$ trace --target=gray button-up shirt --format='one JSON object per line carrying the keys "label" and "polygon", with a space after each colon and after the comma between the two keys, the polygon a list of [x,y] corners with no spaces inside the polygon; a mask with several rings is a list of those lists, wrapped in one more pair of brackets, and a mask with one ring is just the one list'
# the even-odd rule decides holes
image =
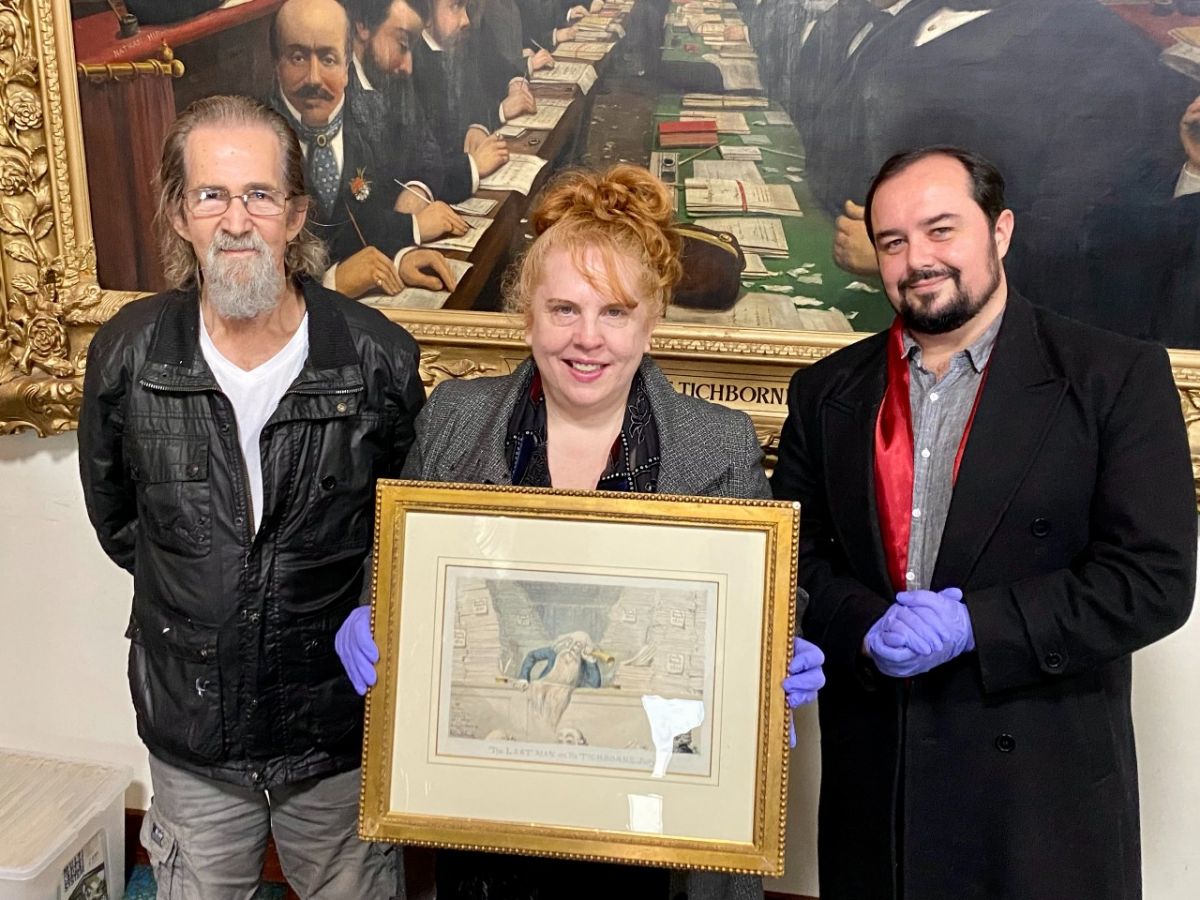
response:
{"label": "gray button-up shirt", "polygon": [[903,335],[904,352],[909,364],[914,453],[913,503],[906,578],[906,589],[929,588],[952,495],[954,462],[1003,317],[1001,313],[974,343],[952,356],[947,372],[940,379],[923,367],[921,348],[906,330]]}

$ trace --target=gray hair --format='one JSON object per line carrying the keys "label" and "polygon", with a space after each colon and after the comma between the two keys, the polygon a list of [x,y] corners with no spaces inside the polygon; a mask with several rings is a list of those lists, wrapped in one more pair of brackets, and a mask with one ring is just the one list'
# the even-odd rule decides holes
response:
{"label": "gray hair", "polygon": [[[199,261],[191,244],[175,231],[173,223],[176,216],[182,216],[187,181],[185,152],[189,135],[198,128],[208,126],[260,125],[269,129],[279,140],[282,162],[281,179],[285,193],[293,200],[306,197],[303,158],[298,138],[282,116],[257,100],[240,95],[213,95],[195,101],[174,121],[165,138],[157,182],[159,200],[154,220],[165,277],[173,288],[199,283]],[[305,226],[287,245],[284,262],[286,276],[292,279],[303,275],[319,280],[327,267],[328,253],[324,243]]]}

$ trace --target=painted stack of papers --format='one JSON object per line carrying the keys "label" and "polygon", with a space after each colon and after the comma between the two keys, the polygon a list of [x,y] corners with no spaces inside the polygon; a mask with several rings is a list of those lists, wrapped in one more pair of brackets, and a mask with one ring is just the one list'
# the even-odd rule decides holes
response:
{"label": "painted stack of papers", "polygon": [[790,185],[756,183],[737,180],[718,180],[699,178],[688,178],[685,183],[685,200],[688,212],[694,216],[721,215],[731,213],[771,214],[798,217],[803,215]]}
{"label": "painted stack of papers", "polygon": [[507,121],[506,126],[537,130],[552,130],[558,123],[569,108],[569,104],[557,105],[539,101],[536,112],[513,117]]}
{"label": "painted stack of papers", "polygon": [[497,200],[489,198],[475,197],[471,197],[452,205],[457,212],[478,216],[489,216],[498,204]]}
{"label": "painted stack of papers", "polygon": [[589,64],[582,62],[561,61],[556,63],[553,69],[540,70],[532,75],[530,80],[535,83],[576,84],[584,94],[588,93],[597,79],[595,68]]}
{"label": "painted stack of papers", "polygon": [[744,278],[758,278],[771,276],[772,274],[766,267],[761,257],[757,254],[743,250],[743,254],[745,262],[741,275]]}
{"label": "painted stack of papers", "polygon": [[668,305],[665,315],[667,321],[731,327],[764,328],[794,331],[852,331],[852,326],[840,310],[798,309],[791,297],[762,293],[748,293],[739,298],[733,309],[723,312],[703,311]]}
{"label": "painted stack of papers", "polygon": [[697,179],[728,180],[741,181],[754,184],[764,184],[763,178],[754,162],[723,159],[724,160],[696,160],[693,164],[693,177]]}
{"label": "painted stack of papers", "polygon": [[722,158],[727,160],[759,162],[763,159],[761,151],[758,146],[721,145],[720,150]]}
{"label": "painted stack of papers", "polygon": [[481,189],[504,191],[516,191],[527,196],[537,175],[548,161],[529,154],[514,154],[510,155],[508,162],[495,172],[480,181],[479,185]]}
{"label": "painted stack of papers", "polygon": [[576,40],[559,43],[554,50],[554,57],[561,58],[597,62],[603,59],[615,44],[598,41],[591,41]]}
{"label": "painted stack of papers", "polygon": [[705,26],[715,26],[719,34],[723,34],[724,21],[718,13],[686,13],[683,18],[687,28],[695,35],[701,36],[705,35]]}
{"label": "painted stack of papers", "polygon": [[730,112],[717,112],[683,111],[681,115],[681,120],[712,119],[716,121],[718,133],[741,134],[750,134],[750,128],[743,113],[734,111]]}
{"label": "painted stack of papers", "polygon": [[760,79],[755,61],[747,59],[735,59],[725,58],[713,53],[703,54],[702,59],[713,64],[720,72],[724,89],[728,91],[762,91],[763,87]]}
{"label": "painted stack of papers", "polygon": [[710,229],[729,232],[737,239],[743,250],[756,253],[765,258],[786,258],[789,254],[788,246],[781,219],[775,218],[723,217],[707,219],[704,224]]}
{"label": "painted stack of papers", "polygon": [[696,92],[683,95],[682,102],[683,107],[711,109],[751,109],[766,108],[769,104],[767,97],[737,96]]}

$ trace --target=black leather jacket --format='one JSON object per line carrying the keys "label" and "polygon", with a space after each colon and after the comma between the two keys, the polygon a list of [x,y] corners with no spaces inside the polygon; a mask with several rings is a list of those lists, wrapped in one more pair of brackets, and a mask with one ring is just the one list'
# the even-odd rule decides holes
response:
{"label": "black leather jacket", "polygon": [[255,534],[233,407],[216,382],[198,347],[199,312],[196,292],[173,291],[131,303],[97,333],[89,350],[79,433],[81,473],[88,512],[107,555],[134,575],[129,676],[140,736],[155,756],[191,771],[246,786],[267,787],[353,769],[360,760],[362,707],[332,647],[335,630],[359,600],[373,533],[374,481],[398,474],[413,439],[413,421],[424,400],[417,345],[407,333],[376,312],[308,281],[302,286],[308,311],[309,358],[262,431],[263,516]]}

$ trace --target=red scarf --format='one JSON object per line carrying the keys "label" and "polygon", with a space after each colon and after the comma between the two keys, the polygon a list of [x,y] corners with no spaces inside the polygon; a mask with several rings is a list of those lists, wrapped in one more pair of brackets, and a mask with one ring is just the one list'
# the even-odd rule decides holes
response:
{"label": "red scarf", "polygon": [[[880,528],[889,577],[895,590],[900,591],[907,587],[908,553],[912,516],[912,500],[914,477],[914,444],[910,397],[910,370],[903,339],[903,326],[898,316],[889,329],[887,345],[887,386],[877,419],[874,440],[874,477]],[[952,484],[956,481],[962,457],[978,406],[987,372],[986,366],[957,450],[952,473]]]}

